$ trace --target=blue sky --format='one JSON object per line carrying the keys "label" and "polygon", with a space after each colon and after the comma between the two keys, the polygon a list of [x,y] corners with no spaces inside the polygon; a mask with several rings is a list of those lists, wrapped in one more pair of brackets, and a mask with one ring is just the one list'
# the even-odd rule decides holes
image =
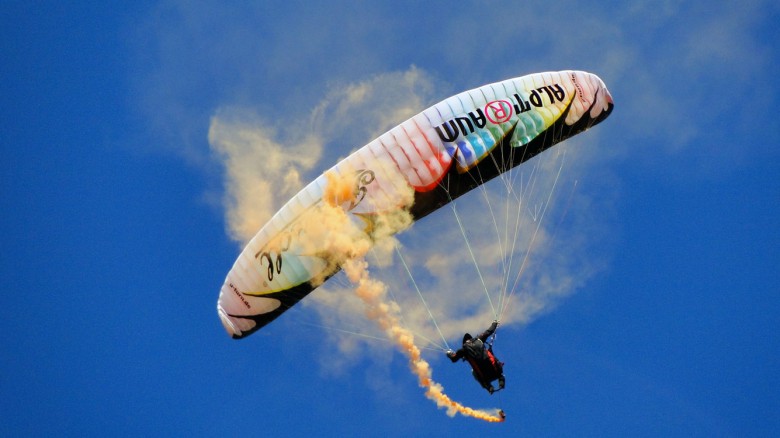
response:
{"label": "blue sky", "polygon": [[[146,2],[94,7],[11,1],[0,6],[1,79],[0,270],[4,284],[1,304],[0,432],[5,435],[272,435],[450,435],[459,432],[507,435],[771,436],[780,431],[780,356],[778,279],[780,130],[773,105],[778,101],[778,6],[772,1],[704,2],[470,2],[454,8],[449,2],[368,2],[362,6],[340,1],[321,7],[304,2],[223,6],[220,2]],[[280,152],[304,183],[400,120],[397,116],[482,84],[534,72],[564,69],[591,70],[606,82],[617,104],[609,120],[567,143],[570,208],[556,211],[570,225],[550,243],[550,254],[565,254],[559,265],[536,264],[530,278],[576,279],[552,298],[539,291],[542,281],[529,284],[544,304],[540,310],[503,328],[495,348],[506,365],[508,389],[491,399],[472,382],[463,364],[452,365],[435,352],[428,353],[435,375],[453,397],[476,407],[503,407],[509,419],[500,426],[446,415],[422,395],[403,358],[386,343],[342,336],[320,313],[338,286],[242,342],[228,338],[214,310],[219,289],[240,248],[229,214],[242,195],[230,191],[235,178],[212,133],[215,122],[254,130],[267,150]],[[349,91],[362,86],[370,91],[369,106],[349,107]],[[236,151],[263,170],[251,147]],[[459,294],[433,291],[433,297],[458,301]],[[287,189],[273,186],[275,206]]]}

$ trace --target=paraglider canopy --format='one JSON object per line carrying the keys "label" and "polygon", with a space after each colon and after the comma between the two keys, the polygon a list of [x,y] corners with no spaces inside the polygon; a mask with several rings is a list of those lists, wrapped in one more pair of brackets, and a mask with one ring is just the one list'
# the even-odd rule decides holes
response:
{"label": "paraglider canopy", "polygon": [[334,202],[370,239],[380,228],[379,219],[394,212],[407,212],[413,220],[418,220],[487,181],[526,161],[550,147],[604,120],[613,109],[612,98],[603,82],[595,75],[577,70],[534,74],[489,84],[451,97],[412,117],[350,155],[311,183],[284,205],[247,245],[228,274],[221,289],[217,307],[221,323],[233,338],[243,338],[274,320],[339,270],[343,256],[329,251],[333,230],[321,218],[333,203],[324,198],[325,190],[336,180],[350,180],[351,194]]}

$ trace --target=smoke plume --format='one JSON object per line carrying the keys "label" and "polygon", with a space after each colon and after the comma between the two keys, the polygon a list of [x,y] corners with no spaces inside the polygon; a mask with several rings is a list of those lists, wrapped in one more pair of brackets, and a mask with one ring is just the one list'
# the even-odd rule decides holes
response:
{"label": "smoke plume", "polygon": [[228,232],[233,240],[244,243],[248,242],[279,208],[286,201],[296,194],[303,185],[301,175],[310,170],[317,164],[322,151],[322,140],[313,135],[287,143],[279,142],[276,130],[263,123],[255,116],[248,116],[237,110],[223,110],[212,118],[209,133],[209,143],[224,165],[226,194],[224,198]]}

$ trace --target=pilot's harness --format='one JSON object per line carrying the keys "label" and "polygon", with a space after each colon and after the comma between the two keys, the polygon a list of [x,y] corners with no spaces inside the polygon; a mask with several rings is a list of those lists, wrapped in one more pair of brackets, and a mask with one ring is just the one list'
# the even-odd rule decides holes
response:
{"label": "pilot's harness", "polygon": [[[497,358],[494,355],[492,351],[493,344],[495,341],[496,334],[494,332],[487,342],[484,343],[486,347],[485,350],[489,360],[493,368],[493,373],[500,374],[498,367],[503,365],[503,363],[499,363]],[[481,381],[487,381],[486,376],[483,374],[481,369],[471,357],[467,355],[465,358],[470,364],[472,368],[479,376]]]}

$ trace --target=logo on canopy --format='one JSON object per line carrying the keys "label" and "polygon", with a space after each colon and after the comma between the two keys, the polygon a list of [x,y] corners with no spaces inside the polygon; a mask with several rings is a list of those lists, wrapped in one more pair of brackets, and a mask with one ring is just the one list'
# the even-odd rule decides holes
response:
{"label": "logo on canopy", "polygon": [[512,104],[505,100],[496,100],[486,104],[485,109],[486,116],[491,123],[495,124],[499,124],[507,122],[511,119],[513,112]]}

